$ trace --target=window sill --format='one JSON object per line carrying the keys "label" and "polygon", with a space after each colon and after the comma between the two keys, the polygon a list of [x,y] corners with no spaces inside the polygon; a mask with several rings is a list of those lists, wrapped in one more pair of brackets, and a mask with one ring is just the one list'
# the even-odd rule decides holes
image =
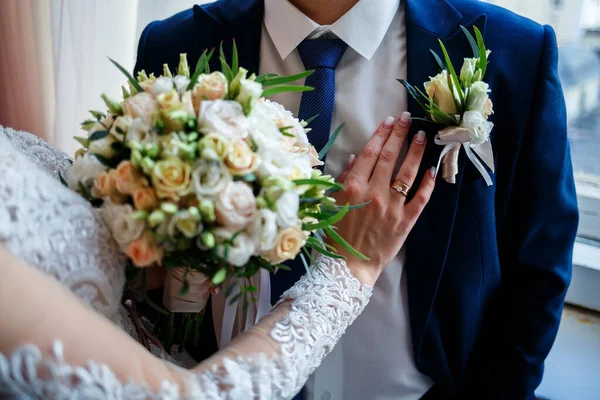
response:
{"label": "window sill", "polygon": [[574,248],[572,281],[566,296],[566,302],[575,305],[600,312],[600,272],[600,244],[585,240],[577,240]]}

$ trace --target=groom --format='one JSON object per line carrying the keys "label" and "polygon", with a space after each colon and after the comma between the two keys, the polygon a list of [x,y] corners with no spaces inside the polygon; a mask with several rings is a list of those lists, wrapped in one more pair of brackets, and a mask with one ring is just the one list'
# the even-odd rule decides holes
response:
{"label": "groom", "polygon": [[[402,250],[378,281],[371,303],[307,384],[302,396],[309,399],[532,399],[542,377],[544,362],[556,335],[571,271],[571,259],[578,218],[574,184],[566,132],[566,113],[557,71],[557,46],[553,30],[489,4],[468,0],[223,0],[188,10],[147,26],[140,40],[136,69],[159,74],[165,61],[174,69],[182,52],[195,61],[204,49],[218,47],[222,41],[228,55],[235,37],[242,65],[252,72],[290,74],[314,68],[311,95],[287,94],[272,98],[304,118],[317,107],[320,115],[312,124],[311,141],[320,142],[327,139],[313,132],[329,132],[343,122],[347,123],[327,157],[326,171],[336,176],[344,169],[350,154],[358,154],[382,119],[408,109],[414,117],[425,117],[396,80],[401,77],[418,86],[439,72],[429,49],[439,50],[438,38],[443,39],[456,66],[473,53],[459,26],[479,28],[491,53],[486,81],[490,84],[495,111],[492,141],[496,163],[494,186],[488,187],[462,151],[459,162],[460,171],[454,185],[439,180],[430,202]],[[436,163],[442,147],[433,142],[434,128],[416,119],[410,131],[426,130],[429,138],[421,173]],[[298,277],[282,272],[273,277],[274,299]],[[219,68],[215,56],[213,69]]]}

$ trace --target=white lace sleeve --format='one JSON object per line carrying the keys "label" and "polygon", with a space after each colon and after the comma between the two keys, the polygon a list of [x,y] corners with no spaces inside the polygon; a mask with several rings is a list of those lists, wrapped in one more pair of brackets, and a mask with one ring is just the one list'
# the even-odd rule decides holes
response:
{"label": "white lace sleeve", "polygon": [[[62,357],[62,344],[56,343],[49,357],[42,357],[36,346],[26,346],[17,350],[8,358],[0,357],[0,396],[5,389],[9,395],[24,395],[30,398],[143,399],[149,398],[172,399],[290,399],[301,389],[308,377],[332,349],[350,324],[359,316],[368,303],[372,289],[354,278],[343,261],[322,257],[317,260],[318,267],[311,267],[311,274],[305,276],[283,295],[282,299],[269,315],[262,319],[257,326],[239,336],[227,347],[193,370],[185,371],[174,366],[170,367],[181,379],[182,387],[178,390],[177,386],[166,381],[151,386],[123,382],[125,377],[117,377],[108,366],[89,362],[85,366],[73,367],[67,364]],[[149,391],[148,386],[160,387],[160,391]]]}

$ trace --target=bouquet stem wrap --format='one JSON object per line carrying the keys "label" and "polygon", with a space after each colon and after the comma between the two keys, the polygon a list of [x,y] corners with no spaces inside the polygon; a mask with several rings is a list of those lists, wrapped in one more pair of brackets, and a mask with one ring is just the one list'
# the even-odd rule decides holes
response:
{"label": "bouquet stem wrap", "polygon": [[452,126],[439,131],[435,138],[436,144],[445,146],[440,155],[436,171],[439,171],[441,164],[442,170],[442,178],[447,182],[453,184],[456,182],[456,176],[458,173],[458,157],[461,147],[464,148],[467,156],[481,174],[488,186],[494,185],[490,175],[481,161],[475,154],[475,152],[494,173],[494,165],[492,148],[489,140],[481,144],[474,145],[470,143],[471,137],[468,129],[460,127]]}
{"label": "bouquet stem wrap", "polygon": [[[185,268],[170,268],[165,279],[163,297],[164,306],[171,312],[176,313],[200,313],[204,308],[209,298],[211,282],[203,273],[196,271],[188,270],[187,273]],[[184,284],[184,278],[188,281],[189,287],[186,293],[181,296],[181,290]]]}

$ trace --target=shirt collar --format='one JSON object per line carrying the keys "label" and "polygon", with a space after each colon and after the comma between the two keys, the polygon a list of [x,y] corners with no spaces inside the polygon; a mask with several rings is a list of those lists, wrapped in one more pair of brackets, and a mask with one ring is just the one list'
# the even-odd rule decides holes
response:
{"label": "shirt collar", "polygon": [[[363,57],[370,60],[379,46],[392,22],[400,4],[400,0],[360,0],[356,5],[327,29],[334,34]],[[265,0],[265,7],[264,22],[268,32],[281,58],[285,59],[300,43],[320,26],[301,12],[287,0]]]}

